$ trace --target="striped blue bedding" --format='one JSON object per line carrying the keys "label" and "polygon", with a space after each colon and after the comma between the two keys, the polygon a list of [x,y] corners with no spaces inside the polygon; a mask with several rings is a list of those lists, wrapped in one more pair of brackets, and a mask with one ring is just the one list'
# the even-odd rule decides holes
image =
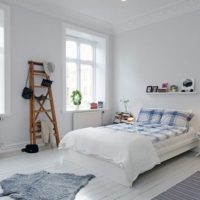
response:
{"label": "striped blue bedding", "polygon": [[135,134],[139,134],[143,135],[147,137],[154,143],[168,139],[183,134],[187,133],[188,129],[188,127],[182,126],[172,126],[160,124],[145,124],[137,123],[137,122],[132,125],[133,124],[126,124],[124,123],[109,125],[105,127],[111,129],[118,131],[122,131]]}

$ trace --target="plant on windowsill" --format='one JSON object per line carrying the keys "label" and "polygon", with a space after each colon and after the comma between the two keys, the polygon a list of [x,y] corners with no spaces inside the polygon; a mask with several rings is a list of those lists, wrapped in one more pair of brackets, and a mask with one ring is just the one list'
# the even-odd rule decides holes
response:
{"label": "plant on windowsill", "polygon": [[78,110],[81,103],[82,97],[82,95],[80,91],[78,90],[74,90],[73,92],[72,90],[71,99],[73,103],[76,107],[77,111]]}

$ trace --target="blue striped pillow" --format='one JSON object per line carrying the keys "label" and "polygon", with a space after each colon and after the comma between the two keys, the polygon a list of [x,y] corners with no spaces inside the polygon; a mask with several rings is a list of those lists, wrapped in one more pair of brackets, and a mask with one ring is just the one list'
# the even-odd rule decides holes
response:
{"label": "blue striped pillow", "polygon": [[156,124],[160,123],[160,121],[164,112],[164,110],[162,109],[157,109],[145,108],[141,108],[141,109],[138,116],[137,121],[138,122],[147,123],[147,124],[149,123]]}
{"label": "blue striped pillow", "polygon": [[172,111],[165,111],[161,119],[161,124],[172,126],[187,126],[189,125],[189,121],[193,118],[194,114],[193,116],[192,112],[181,111],[177,111],[176,110]]}

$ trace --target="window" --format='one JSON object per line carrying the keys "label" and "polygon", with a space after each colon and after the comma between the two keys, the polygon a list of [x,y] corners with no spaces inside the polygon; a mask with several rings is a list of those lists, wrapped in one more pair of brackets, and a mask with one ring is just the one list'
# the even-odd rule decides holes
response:
{"label": "window", "polygon": [[0,115],[4,115],[9,113],[9,108],[10,104],[9,99],[9,84],[10,86],[9,79],[9,65],[8,48],[9,30],[8,32],[9,24],[9,9],[8,7],[3,5],[4,4],[0,4]]}
{"label": "window", "polygon": [[81,107],[82,109],[87,108],[85,109],[89,108],[89,104],[94,101],[95,101],[95,86],[96,78],[95,80],[96,63],[96,59],[95,54],[96,50],[96,46],[95,42],[91,42],[91,41],[73,37],[67,37],[66,42],[66,77],[67,99],[66,97],[67,105],[67,110],[72,110],[74,107],[70,97],[72,93],[73,90],[80,90],[82,95],[82,102]]}
{"label": "window", "polygon": [[110,84],[109,75],[110,71],[109,60],[109,37],[100,33],[95,32],[88,29],[78,27],[67,24],[63,24],[63,36],[62,34],[63,42],[63,95],[63,112],[72,111],[76,109],[76,108],[71,101],[71,95],[73,90],[80,90],[82,94],[82,101],[79,107],[80,110],[85,110],[90,109],[90,103],[99,101],[103,102],[103,108],[108,109],[109,105],[109,96]]}

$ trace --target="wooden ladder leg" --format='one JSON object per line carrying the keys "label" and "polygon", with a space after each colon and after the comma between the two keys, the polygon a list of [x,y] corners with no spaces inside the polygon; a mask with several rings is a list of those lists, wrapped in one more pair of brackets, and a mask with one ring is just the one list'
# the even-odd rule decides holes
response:
{"label": "wooden ladder leg", "polygon": [[35,111],[34,113],[35,108],[33,107],[35,107],[34,96],[35,95],[34,92],[34,78],[33,69],[34,71],[33,67],[34,67],[32,63],[30,63],[29,70],[30,74],[29,72],[29,86],[30,88],[33,92],[33,94],[30,100],[30,144],[36,144],[35,126]]}
{"label": "wooden ladder leg", "polygon": [[52,89],[50,88],[48,88],[49,92],[49,97],[51,109],[53,121],[53,125],[55,133],[54,133],[56,141],[57,146],[58,146],[60,141],[58,128],[56,116],[54,104],[52,92]]}
{"label": "wooden ladder leg", "polygon": [[[29,119],[29,128],[30,140],[30,144],[33,144],[33,127],[32,129],[33,125],[32,123],[33,119],[33,111],[32,96],[31,99],[29,101],[29,116],[30,114]],[[30,65],[29,68],[29,88],[31,88],[32,84],[32,75],[33,77],[32,73],[33,69],[32,70],[32,65]]]}

